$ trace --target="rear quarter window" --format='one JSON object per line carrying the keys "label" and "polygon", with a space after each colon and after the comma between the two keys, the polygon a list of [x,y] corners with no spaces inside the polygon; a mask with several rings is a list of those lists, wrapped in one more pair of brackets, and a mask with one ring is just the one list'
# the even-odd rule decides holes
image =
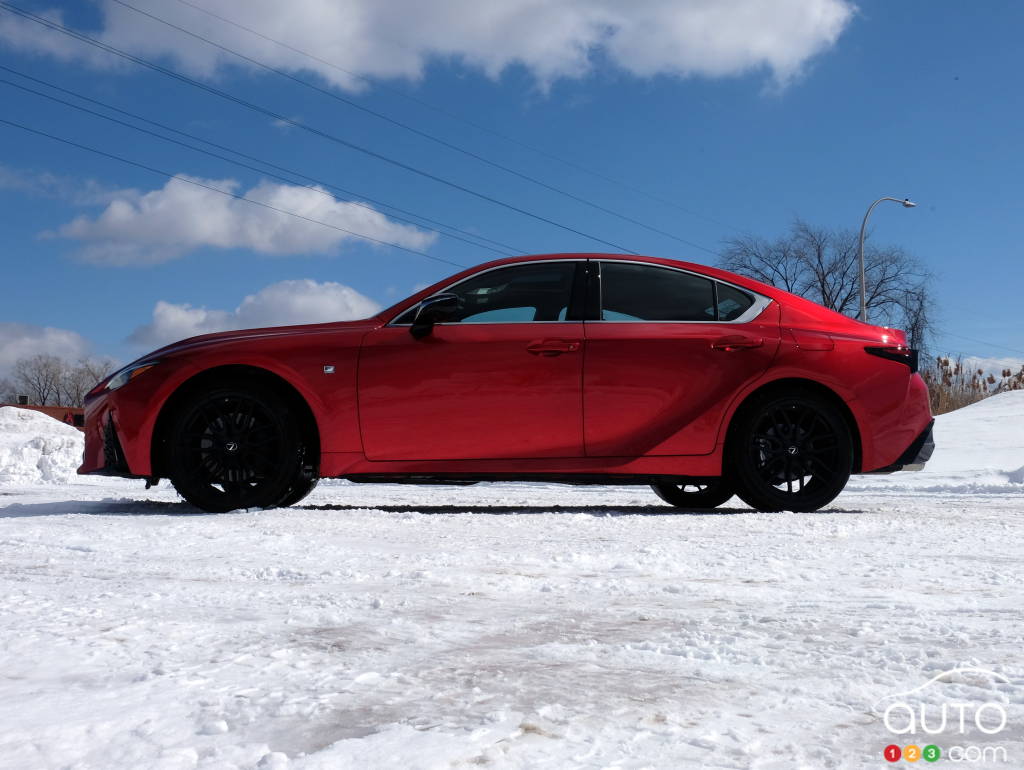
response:
{"label": "rear quarter window", "polygon": [[742,316],[754,303],[754,297],[734,287],[719,282],[717,286],[718,306],[718,316],[720,321],[732,321]]}

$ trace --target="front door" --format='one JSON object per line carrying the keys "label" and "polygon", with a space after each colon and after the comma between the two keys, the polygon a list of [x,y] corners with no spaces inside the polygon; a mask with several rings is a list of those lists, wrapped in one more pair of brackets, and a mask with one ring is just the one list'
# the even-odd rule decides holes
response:
{"label": "front door", "polygon": [[582,457],[583,453],[582,402],[583,322],[567,320],[577,261],[561,260],[509,266],[482,272],[442,291],[459,296],[459,309],[420,340],[410,334],[411,313],[367,335],[361,347],[358,376],[359,413],[364,450],[369,460],[436,460]]}

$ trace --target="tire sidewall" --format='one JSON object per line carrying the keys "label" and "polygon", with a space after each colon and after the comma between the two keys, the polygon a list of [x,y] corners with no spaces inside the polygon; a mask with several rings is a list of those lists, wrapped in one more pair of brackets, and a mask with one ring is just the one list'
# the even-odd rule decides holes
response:
{"label": "tire sidewall", "polygon": [[713,509],[723,504],[734,496],[734,491],[726,479],[720,478],[715,481],[708,483],[708,489],[695,492],[684,492],[678,484],[658,481],[652,482],[650,486],[657,496],[668,504],[681,509]]}
{"label": "tire sidewall", "polygon": [[[176,489],[186,501],[208,512],[225,512],[242,508],[258,508],[275,506],[290,493],[301,468],[302,456],[300,435],[284,399],[269,388],[239,383],[219,385],[213,389],[199,393],[180,406],[174,416],[169,433],[168,464],[170,478]],[[178,450],[182,433],[191,420],[205,407],[227,397],[240,396],[256,400],[270,417],[280,437],[282,462],[278,463],[273,475],[264,481],[242,500],[232,501],[229,496],[215,489],[209,483],[201,483],[187,474],[184,468],[185,457]]]}

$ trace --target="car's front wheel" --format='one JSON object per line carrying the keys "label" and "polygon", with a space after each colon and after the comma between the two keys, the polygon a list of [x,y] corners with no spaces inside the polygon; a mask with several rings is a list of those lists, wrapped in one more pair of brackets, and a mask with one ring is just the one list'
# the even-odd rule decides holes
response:
{"label": "car's front wheel", "polygon": [[851,430],[837,407],[812,391],[798,393],[767,395],[746,406],[737,416],[726,446],[726,466],[740,498],[759,511],[788,511],[805,512],[817,510],[831,502],[844,488],[851,474],[854,454]]}
{"label": "car's front wheel", "polygon": [[317,477],[309,475],[308,469],[305,473],[300,476],[291,487],[283,499],[276,504],[280,507],[289,507],[303,500],[317,485],[319,480]]}
{"label": "car's front wheel", "polygon": [[651,487],[655,494],[665,502],[677,508],[685,510],[699,509],[713,509],[728,501],[734,494],[734,490],[727,480],[722,478],[695,483],[675,483],[667,481],[656,481],[652,483]]}
{"label": "car's front wheel", "polygon": [[312,487],[303,477],[304,446],[295,419],[285,400],[272,390],[254,385],[223,385],[196,396],[180,408],[171,426],[168,444],[168,474],[177,491],[190,503],[209,512],[223,512],[243,508],[280,506],[286,499],[302,497],[297,491],[307,492]]}

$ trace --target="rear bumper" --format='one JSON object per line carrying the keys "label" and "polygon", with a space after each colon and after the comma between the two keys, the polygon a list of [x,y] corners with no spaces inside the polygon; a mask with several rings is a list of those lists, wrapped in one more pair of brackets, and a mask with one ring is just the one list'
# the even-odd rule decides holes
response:
{"label": "rear bumper", "polygon": [[922,471],[934,451],[935,445],[933,435],[934,419],[932,419],[924,430],[913,441],[893,464],[870,472],[876,474],[885,474],[900,471]]}

